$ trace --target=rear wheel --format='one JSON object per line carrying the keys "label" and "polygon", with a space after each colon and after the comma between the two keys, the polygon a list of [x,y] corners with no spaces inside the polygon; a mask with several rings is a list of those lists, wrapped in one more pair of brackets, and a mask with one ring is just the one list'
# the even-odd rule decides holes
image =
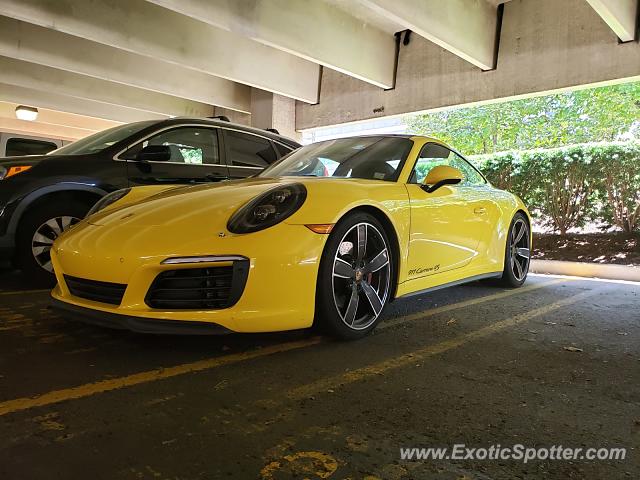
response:
{"label": "rear wheel", "polygon": [[384,229],[374,216],[364,213],[350,215],[337,224],[327,241],[320,264],[317,293],[316,318],[319,325],[327,332],[342,339],[356,339],[364,337],[375,328],[389,297],[390,292],[393,268],[389,241]]}
{"label": "rear wheel", "polygon": [[511,223],[507,237],[506,246],[504,268],[501,281],[503,285],[510,287],[519,287],[523,285],[526,279],[528,273],[531,253],[530,248],[530,232],[529,223],[525,215],[519,212],[514,217]]}
{"label": "rear wheel", "polygon": [[48,205],[42,205],[26,213],[20,224],[16,240],[17,244],[17,264],[27,278],[41,285],[52,285],[56,282],[51,261],[50,251],[54,241],[62,232],[82,219],[91,206],[83,203],[68,203],[56,202]]}

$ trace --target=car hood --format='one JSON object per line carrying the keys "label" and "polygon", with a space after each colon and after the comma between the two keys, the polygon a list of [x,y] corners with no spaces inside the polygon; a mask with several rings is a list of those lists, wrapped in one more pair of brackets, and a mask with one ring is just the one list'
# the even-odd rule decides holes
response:
{"label": "car hood", "polygon": [[[372,206],[389,213],[389,217],[400,232],[404,232],[409,224],[407,192],[405,186],[398,183],[370,180],[294,177],[277,178],[255,178],[209,185],[186,186],[182,187],[173,185],[136,187],[119,201],[65,231],[54,243],[54,253],[79,268],[91,261],[96,271],[109,270],[114,262],[122,263],[122,271],[129,271],[133,262],[137,265],[158,258],[220,254],[252,254],[254,242],[292,241],[291,232],[299,231],[312,232],[301,225],[334,223],[348,211],[362,205]],[[259,195],[272,188],[293,183],[304,184],[307,190],[307,199],[298,211],[278,225],[248,234],[235,234],[227,231],[227,222],[234,213]],[[101,277],[106,281],[122,282],[126,276]],[[396,225],[395,217],[400,219]]]}
{"label": "car hood", "polygon": [[[303,212],[312,210],[317,214],[317,205],[323,205],[322,211],[329,216],[324,220],[331,221],[339,211],[358,200],[376,198],[374,192],[382,189],[386,192],[381,198],[388,197],[388,188],[398,189],[406,195],[406,191],[395,183],[375,180],[343,179],[300,177],[257,178],[223,182],[211,185],[180,186],[154,186],[134,188],[131,193],[114,205],[115,208],[108,208],[91,216],[87,221],[90,225],[123,228],[154,227],[191,228],[195,225],[201,225],[205,228],[212,228],[219,232],[225,231],[227,222],[234,212],[262,193],[277,186],[298,183],[305,185],[309,198],[298,214],[285,221],[298,224],[293,217],[306,217]],[[312,217],[319,220],[318,214]]]}
{"label": "car hood", "polygon": [[93,214],[86,222],[92,225],[112,227],[143,226],[168,226],[175,228],[196,224],[202,224],[224,229],[229,218],[236,210],[264,191],[278,186],[295,182],[281,179],[271,179],[261,178],[217,183],[213,185],[205,185],[174,187],[145,187],[149,196],[132,204],[126,205],[126,196],[123,200],[124,206]]}

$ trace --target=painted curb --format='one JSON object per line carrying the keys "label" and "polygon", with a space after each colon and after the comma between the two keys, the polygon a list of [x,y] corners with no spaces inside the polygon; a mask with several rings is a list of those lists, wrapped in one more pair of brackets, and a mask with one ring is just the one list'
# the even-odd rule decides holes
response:
{"label": "painted curb", "polygon": [[584,277],[621,280],[640,282],[640,267],[636,267],[610,264],[602,264],[578,262],[547,260],[540,260],[532,259],[529,270],[534,273],[562,275]]}

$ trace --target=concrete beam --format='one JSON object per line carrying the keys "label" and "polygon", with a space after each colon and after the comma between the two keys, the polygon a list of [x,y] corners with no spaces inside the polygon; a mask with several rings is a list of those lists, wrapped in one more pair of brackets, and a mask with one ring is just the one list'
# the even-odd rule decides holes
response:
{"label": "concrete beam", "polygon": [[0,101],[10,102],[72,113],[126,123],[137,121],[168,118],[168,116],[146,112],[127,107],[117,106],[85,99],[79,99],[74,97],[12,85],[0,83]]}
{"label": "concrete beam", "polygon": [[213,106],[128,86],[93,78],[48,67],[0,56],[0,83],[8,84],[77,98],[97,101],[116,106],[124,106],[152,113],[175,116],[187,116],[204,117],[213,115]]}
{"label": "concrete beam", "polygon": [[494,69],[495,60],[495,46],[497,22],[497,6],[484,0],[421,0],[418,9],[415,0],[359,0],[367,7],[389,18],[399,24],[484,70]]}
{"label": "concrete beam", "polygon": [[140,55],[135,54],[27,23],[0,16],[0,55],[24,60],[30,62],[160,93],[244,112],[250,112],[251,88],[234,82]]}
{"label": "concrete beam", "polygon": [[[319,66],[313,63],[259,43],[237,34],[222,30],[142,0],[41,0],[3,0],[0,4],[0,14],[134,53],[157,59],[277,93],[307,102],[317,102],[319,76]],[[160,70],[157,75],[165,75]]]}
{"label": "concrete beam", "polygon": [[615,33],[621,41],[625,42],[635,40],[636,34],[639,4],[638,0],[587,0],[591,7],[596,11]]}
{"label": "concrete beam", "polygon": [[292,0],[256,0],[240,2],[230,2],[226,0],[148,0],[148,1],[222,29],[240,34],[258,42],[322,65],[383,88],[391,88],[393,84],[395,53],[395,42],[393,36],[373,26],[362,22],[346,12],[321,0],[308,1]]}
{"label": "concrete beam", "polygon": [[512,1],[505,4],[502,29],[499,64],[496,70],[484,72],[419,36],[403,49],[399,59],[396,87],[392,90],[384,91],[336,72],[325,70],[323,74],[320,103],[316,105],[296,104],[296,130],[301,130],[415,112],[433,111],[461,105],[477,104],[556,92],[569,89],[627,81],[640,80],[640,44],[633,42],[619,44],[613,37],[609,28],[584,0],[538,0],[534,1]]}

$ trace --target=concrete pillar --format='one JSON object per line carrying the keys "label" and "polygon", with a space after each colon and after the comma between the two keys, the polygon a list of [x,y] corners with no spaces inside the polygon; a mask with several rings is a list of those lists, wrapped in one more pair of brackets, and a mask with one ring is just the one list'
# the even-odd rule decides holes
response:
{"label": "concrete pillar", "polygon": [[282,135],[301,142],[302,135],[295,130],[296,101],[294,99],[252,87],[250,107],[251,113],[247,114],[220,107],[215,107],[215,115],[224,115],[228,117],[231,122],[262,129],[273,128],[277,130]]}
{"label": "concrete pillar", "polygon": [[301,134],[295,130],[295,100],[291,98],[269,92],[259,89],[253,88],[251,96],[251,126],[262,129],[273,128],[277,130],[283,135],[299,141],[301,138]]}

